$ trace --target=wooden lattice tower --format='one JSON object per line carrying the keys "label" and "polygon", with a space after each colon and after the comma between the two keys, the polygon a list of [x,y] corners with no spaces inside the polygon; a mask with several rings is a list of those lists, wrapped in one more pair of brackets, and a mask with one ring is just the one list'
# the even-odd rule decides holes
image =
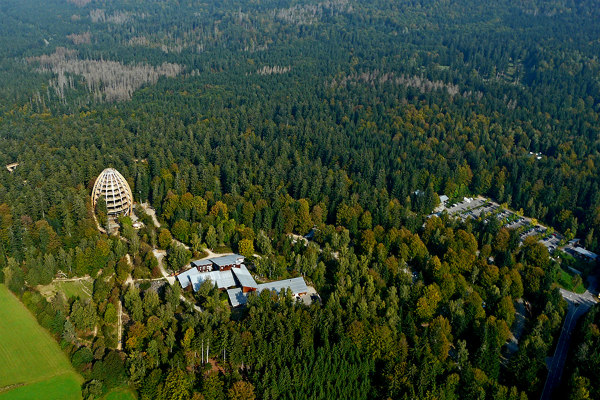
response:
{"label": "wooden lattice tower", "polygon": [[94,209],[99,198],[103,196],[107,206],[108,216],[115,217],[122,215],[130,215],[132,209],[133,199],[132,193],[129,185],[123,176],[116,170],[112,168],[107,168],[99,175],[95,182],[92,192],[92,205]]}

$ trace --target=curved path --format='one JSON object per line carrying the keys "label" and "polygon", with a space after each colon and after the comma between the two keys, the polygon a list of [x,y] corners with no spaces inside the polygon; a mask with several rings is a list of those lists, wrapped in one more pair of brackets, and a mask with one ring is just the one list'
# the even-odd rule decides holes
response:
{"label": "curved path", "polygon": [[151,217],[155,226],[155,227],[160,228],[161,226],[156,216],[155,210],[147,203],[138,203],[147,215],[151,216]]}
{"label": "curved path", "polygon": [[554,354],[548,364],[548,374],[540,400],[550,400],[554,391],[560,382],[572,337],[572,333],[579,318],[587,312],[597,301],[596,296],[590,292],[594,292],[595,282],[592,282],[589,289],[583,294],[577,294],[560,288],[562,297],[568,302],[568,311],[563,324],[558,342]]}

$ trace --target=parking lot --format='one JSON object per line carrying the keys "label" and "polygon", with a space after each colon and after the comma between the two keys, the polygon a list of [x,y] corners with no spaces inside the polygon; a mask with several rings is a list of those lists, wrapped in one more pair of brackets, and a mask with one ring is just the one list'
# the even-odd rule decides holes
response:
{"label": "parking lot", "polygon": [[543,235],[546,231],[548,229],[542,226],[538,225],[536,226],[531,228],[521,234],[520,237],[521,241],[524,241],[526,237],[537,235]]}
{"label": "parking lot", "polygon": [[[500,210],[501,206],[497,203],[488,200],[482,197],[475,198],[466,198],[446,209],[448,213],[464,221],[469,218],[477,219],[483,216],[488,216],[498,212],[495,216],[505,228],[516,229],[526,228],[520,235],[521,244],[527,237],[537,235],[542,236],[547,233],[547,228],[540,225],[533,226],[530,218],[520,216],[510,210]],[[548,249],[551,254],[558,248],[563,237],[559,234],[555,233],[540,241]]]}
{"label": "parking lot", "polygon": [[519,217],[518,219],[514,221],[507,225],[506,224],[506,228],[511,229],[518,229],[518,228],[526,226],[530,224],[530,220],[523,217]]}
{"label": "parking lot", "polygon": [[555,251],[558,247],[562,238],[562,236],[557,234],[553,234],[540,241],[543,245],[547,247],[548,251],[551,253]]}
{"label": "parking lot", "polygon": [[470,211],[470,215],[475,218],[478,218],[483,215],[488,215],[494,212],[499,206],[495,204],[488,202],[482,206],[475,208]]}
{"label": "parking lot", "polygon": [[470,216],[475,217],[471,210],[475,210],[485,204],[487,201],[485,198],[479,197],[477,198],[466,198],[460,202],[455,204],[449,208],[447,210],[450,215],[460,215],[464,220]]}

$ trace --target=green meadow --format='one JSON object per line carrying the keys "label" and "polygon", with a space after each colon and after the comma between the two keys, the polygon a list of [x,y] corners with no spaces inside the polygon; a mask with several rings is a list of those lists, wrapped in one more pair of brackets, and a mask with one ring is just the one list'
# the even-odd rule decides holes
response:
{"label": "green meadow", "polygon": [[66,356],[61,350],[51,335],[38,324],[35,318],[26,308],[4,285],[0,285],[0,400],[27,399],[81,399],[80,385],[83,379],[74,370]]}
{"label": "green meadow", "polygon": [[104,400],[135,400],[136,398],[134,394],[128,389],[122,388],[118,388],[109,392],[103,399]]}

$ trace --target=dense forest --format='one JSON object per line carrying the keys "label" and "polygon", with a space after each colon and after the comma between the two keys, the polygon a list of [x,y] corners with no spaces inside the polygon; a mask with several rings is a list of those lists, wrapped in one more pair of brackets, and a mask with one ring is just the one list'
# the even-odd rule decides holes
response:
{"label": "dense forest", "polygon": [[[453,199],[482,194],[556,228],[568,238],[580,237],[587,248],[600,251],[600,25],[599,0],[401,1],[201,1],[6,0],[0,4],[0,202],[0,277],[59,341],[84,379],[83,398],[99,398],[112,388],[127,386],[141,399],[334,399],[522,399],[539,397],[547,373],[545,359],[553,349],[567,307],[555,284],[561,266],[540,243],[528,239],[520,246],[517,233],[481,220],[458,221],[446,216],[427,218],[443,193]],[[249,257],[254,274],[267,280],[303,275],[322,297],[308,308],[285,294],[251,296],[247,307],[231,311],[223,294],[208,285],[192,296],[202,313],[180,301],[180,287],[140,281],[162,277],[154,249],[166,249],[166,267],[176,272],[207,249],[239,252]],[[121,218],[119,234],[107,235],[97,228],[107,221],[102,209],[91,208],[90,193],[97,174],[110,165],[127,177],[136,201],[148,203],[156,210],[161,228],[138,206],[135,213],[146,225],[137,231],[129,218]],[[94,281],[91,299],[64,296],[44,297],[37,288],[51,283],[59,271],[67,276],[90,276]],[[591,369],[571,369],[565,392],[575,399],[585,390],[591,399],[599,391]],[[116,311],[122,302],[125,315],[122,349],[118,344]],[[594,327],[587,319],[580,346],[593,347]],[[527,309],[525,325],[517,328],[516,306]],[[517,349],[505,345],[517,329],[522,332]],[[314,233],[308,244],[289,237]],[[576,357],[595,357],[581,350]]]}

